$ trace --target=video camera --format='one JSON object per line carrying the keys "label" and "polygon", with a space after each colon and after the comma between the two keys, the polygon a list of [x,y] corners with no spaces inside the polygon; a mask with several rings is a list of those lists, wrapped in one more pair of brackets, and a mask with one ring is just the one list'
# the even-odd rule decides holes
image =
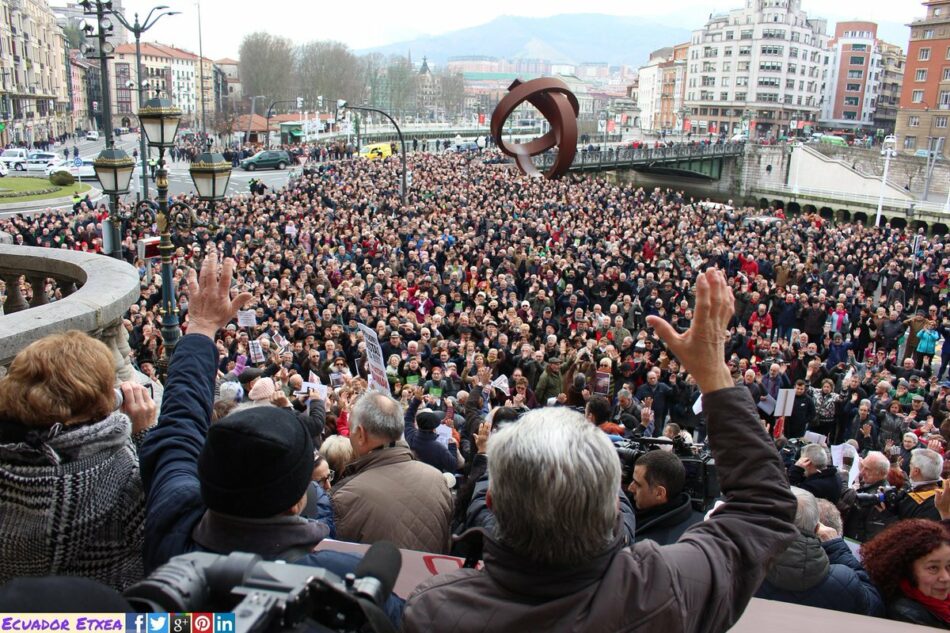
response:
{"label": "video camera", "polygon": [[873,493],[856,493],[855,498],[856,504],[861,507],[875,506],[879,504],[884,504],[888,510],[896,513],[899,500],[899,490],[892,486],[886,485],[878,488],[878,491]]}
{"label": "video camera", "polygon": [[704,445],[689,444],[679,436],[673,439],[663,437],[659,438],[640,437],[635,440],[627,439],[614,444],[621,464],[622,478],[622,485],[625,491],[632,478],[635,465],[640,456],[652,450],[657,450],[664,445],[671,445],[673,453],[679,457],[685,468],[686,478],[684,489],[690,496],[694,508],[698,511],[706,511],[721,494],[714,460]]}
{"label": "video camera", "polygon": [[390,542],[379,542],[371,546],[355,570],[342,578],[323,568],[264,561],[258,555],[243,553],[220,555],[208,553],[191,553],[177,556],[125,591],[124,596],[138,612],[233,612],[235,616],[235,633],[266,633],[295,630],[352,632],[357,631],[395,632],[395,628],[382,608],[391,593],[401,566],[401,553]]}

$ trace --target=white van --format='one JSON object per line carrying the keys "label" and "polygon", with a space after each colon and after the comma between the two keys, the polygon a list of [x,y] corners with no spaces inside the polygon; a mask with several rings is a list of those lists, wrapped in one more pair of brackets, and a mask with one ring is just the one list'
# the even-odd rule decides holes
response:
{"label": "white van", "polygon": [[100,137],[99,132],[94,130],[91,130],[86,133],[85,139],[88,141],[98,141]]}

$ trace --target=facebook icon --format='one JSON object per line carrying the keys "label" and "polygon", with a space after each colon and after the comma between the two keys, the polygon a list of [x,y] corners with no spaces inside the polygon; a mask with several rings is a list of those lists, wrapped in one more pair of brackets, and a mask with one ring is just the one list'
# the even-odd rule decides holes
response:
{"label": "facebook icon", "polygon": [[126,613],[126,623],[125,627],[126,633],[145,633],[144,629],[145,625],[145,615],[133,613]]}
{"label": "facebook icon", "polygon": [[235,613],[214,613],[214,633],[235,633]]}

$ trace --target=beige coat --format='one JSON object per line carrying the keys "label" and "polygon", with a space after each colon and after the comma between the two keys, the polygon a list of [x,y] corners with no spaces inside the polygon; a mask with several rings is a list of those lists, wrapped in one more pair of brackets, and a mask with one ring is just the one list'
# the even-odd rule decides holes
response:
{"label": "beige coat", "polygon": [[436,553],[447,553],[450,545],[450,525],[453,509],[451,494],[443,476],[438,470],[415,459],[407,446],[399,445],[373,451],[363,456],[348,466],[342,479],[331,490],[338,539],[368,544],[381,540],[388,540],[400,548]]}

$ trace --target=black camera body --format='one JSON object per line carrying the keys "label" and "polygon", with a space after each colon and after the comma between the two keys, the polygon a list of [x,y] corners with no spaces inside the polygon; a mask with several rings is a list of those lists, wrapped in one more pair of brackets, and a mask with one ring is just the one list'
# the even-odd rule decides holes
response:
{"label": "black camera body", "polygon": [[[395,631],[381,607],[390,594],[401,564],[400,552],[388,543],[378,543],[371,548],[354,574],[348,573],[344,579],[320,567],[264,561],[259,555],[237,552],[226,555],[196,552],[177,556],[125,591],[124,596],[138,612],[233,612],[235,616],[235,633],[267,633],[294,630],[329,631]],[[382,558],[369,556],[379,545],[384,545]],[[380,568],[379,579],[372,574]]]}
{"label": "black camera body", "polygon": [[892,486],[886,485],[878,488],[878,491],[873,493],[856,493],[855,498],[856,504],[860,507],[867,507],[882,504],[890,511],[896,514],[899,501],[899,490]]}

